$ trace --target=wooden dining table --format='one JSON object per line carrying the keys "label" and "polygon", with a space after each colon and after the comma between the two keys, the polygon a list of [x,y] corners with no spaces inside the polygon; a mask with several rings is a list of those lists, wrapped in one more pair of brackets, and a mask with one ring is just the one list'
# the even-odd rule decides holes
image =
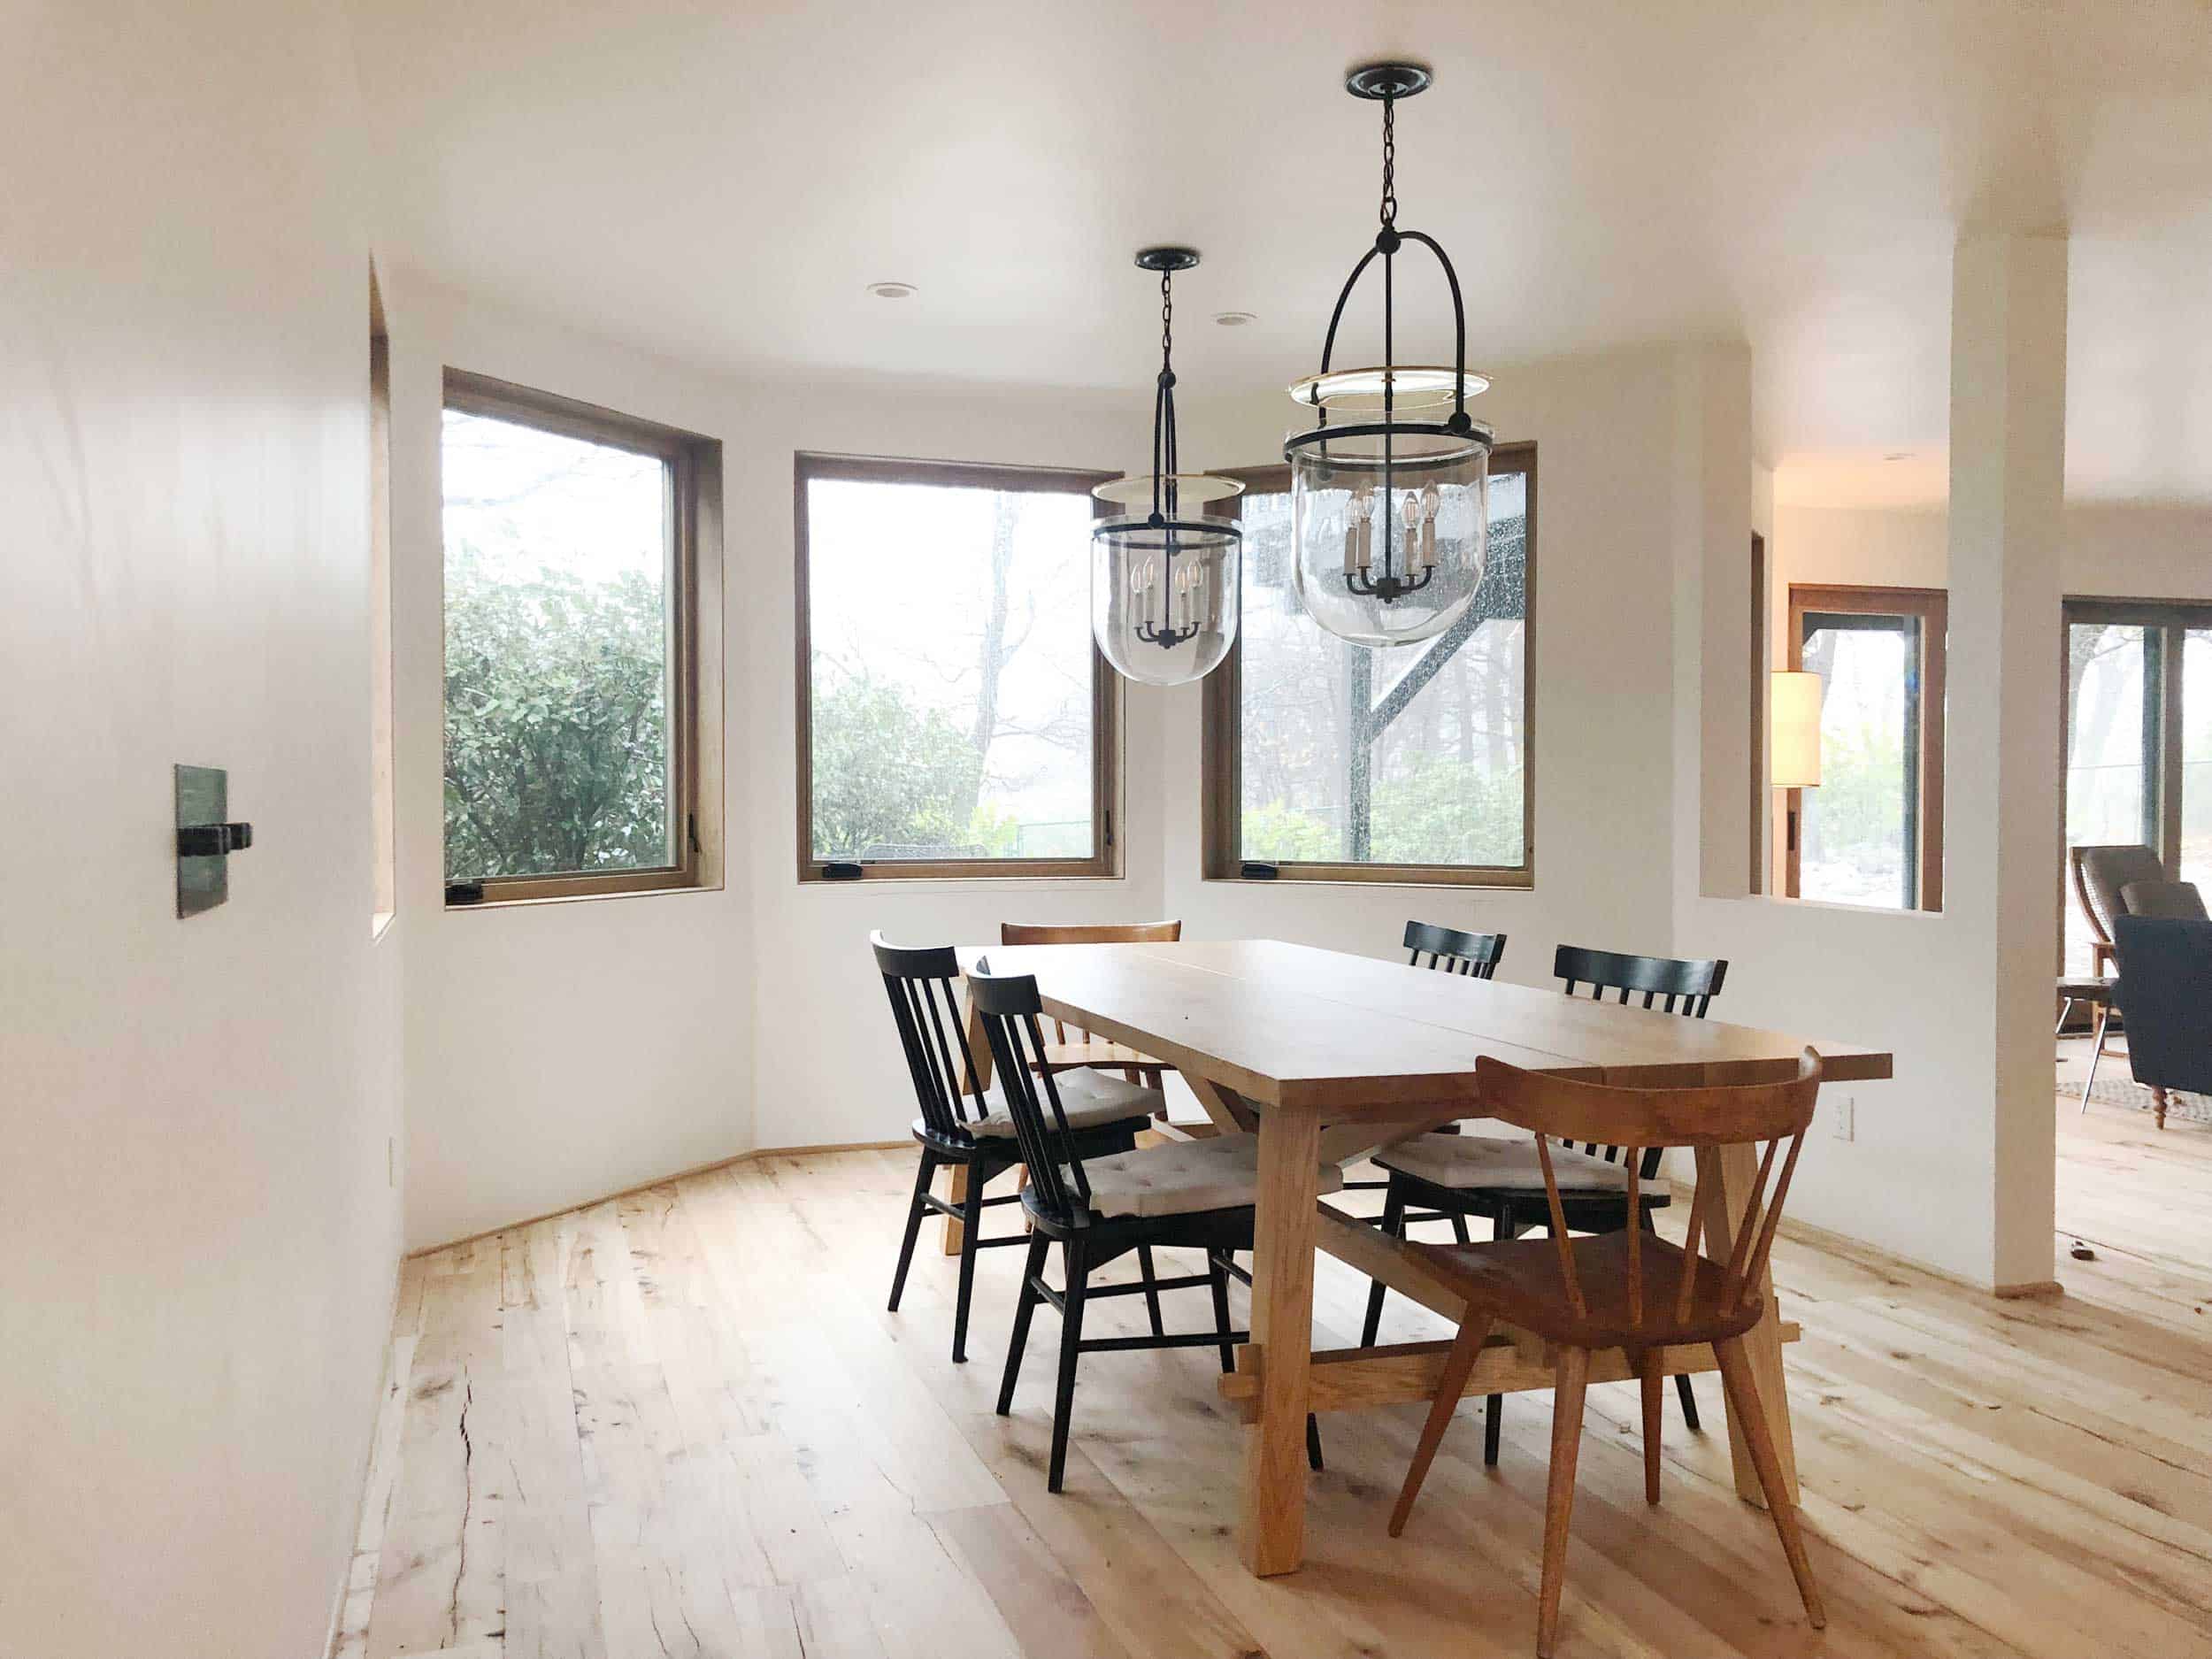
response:
{"label": "wooden dining table", "polygon": [[[962,948],[964,971],[1034,975],[1046,1013],[1174,1066],[1222,1132],[1256,1132],[1258,1165],[1250,1335],[1220,1390],[1248,1425],[1240,1552],[1256,1575],[1290,1573],[1304,1558],[1306,1415],[1428,1401],[1439,1385],[1448,1343],[1429,1341],[1314,1352],[1311,1339],[1315,1252],[1319,1248],[1450,1320],[1463,1304],[1406,1245],[1319,1201],[1317,1170],[1452,1120],[1477,1116],[1476,1060],[1485,1055],[1530,1069],[1629,1087],[1713,1086],[1770,1080],[1792,1075],[1804,1048],[1817,1050],[1828,1081],[1887,1079],[1893,1056],[1865,1047],[1647,1010],[1271,940]],[[1760,1284],[1766,1311],[1746,1342],[1792,1498],[1798,1489],[1781,1351],[1796,1329],[1779,1317],[1770,1282]],[[1464,1388],[1469,1396],[1550,1388],[1554,1357],[1532,1333],[1505,1326],[1494,1331]],[[1750,1148],[1717,1158],[1723,1200],[1708,1215],[1704,1250],[1726,1261],[1756,1171]],[[1732,1408],[1728,1425],[1737,1493],[1753,1504],[1763,1502],[1744,1432]],[[1666,1375],[1716,1370],[1709,1346],[1664,1349],[1660,1368]],[[1593,1366],[1590,1381],[1628,1379],[1624,1356]],[[971,1048],[987,1068],[987,1049],[971,1006]]]}

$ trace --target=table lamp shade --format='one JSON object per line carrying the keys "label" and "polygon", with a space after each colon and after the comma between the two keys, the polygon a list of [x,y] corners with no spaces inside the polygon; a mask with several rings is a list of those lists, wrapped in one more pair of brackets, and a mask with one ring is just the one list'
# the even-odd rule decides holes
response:
{"label": "table lamp shade", "polygon": [[1770,784],[1776,787],[1812,787],[1821,784],[1820,721],[1824,681],[1816,672],[1779,672],[1770,674]]}

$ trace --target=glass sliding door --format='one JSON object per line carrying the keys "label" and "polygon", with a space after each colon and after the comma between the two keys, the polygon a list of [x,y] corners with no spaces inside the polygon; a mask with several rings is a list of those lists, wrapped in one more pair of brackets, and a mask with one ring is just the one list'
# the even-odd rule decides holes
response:
{"label": "glass sliding door", "polygon": [[1793,791],[1794,836],[1785,846],[1785,893],[1807,900],[1893,909],[1940,909],[1941,875],[1943,676],[1946,596],[1937,590],[1792,585],[1790,641],[1791,667],[1821,676],[1821,787]]}
{"label": "glass sliding door", "polygon": [[[2194,882],[2212,895],[2212,604],[2075,599],[2065,603],[2064,824],[2066,845],[2141,844],[2156,852],[2170,877]],[[2062,871],[2065,925],[2061,969],[2074,975],[2095,972],[2094,934],[2067,871]]]}

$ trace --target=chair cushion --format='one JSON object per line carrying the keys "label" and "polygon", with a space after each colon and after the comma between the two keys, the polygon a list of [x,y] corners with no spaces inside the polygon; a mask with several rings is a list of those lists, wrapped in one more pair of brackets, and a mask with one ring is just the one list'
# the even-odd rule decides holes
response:
{"label": "chair cushion", "polygon": [[[1093,1128],[1129,1118],[1146,1118],[1166,1109],[1162,1091],[1094,1071],[1078,1070],[1058,1073],[1053,1078],[1070,1129]],[[1001,1091],[995,1086],[987,1097],[993,1109],[986,1117],[968,1125],[972,1134],[982,1138],[1014,1138],[1015,1127]],[[1041,1084],[1038,1094],[1048,1124],[1053,1120],[1050,1107]]]}
{"label": "chair cushion", "polygon": [[2120,890],[2125,914],[2170,920],[2207,920],[2207,911],[2199,890],[2193,883],[2157,879],[2129,881]]}
{"label": "chair cushion", "polygon": [[[1108,1217],[1155,1217],[1248,1206],[1256,1203],[1257,1136],[1242,1133],[1199,1141],[1172,1141],[1084,1162],[1094,1212]],[[1317,1191],[1327,1194],[1341,1188],[1342,1174],[1333,1164],[1319,1165]]]}
{"label": "chair cushion", "polygon": [[[1525,1135],[1509,1140],[1428,1133],[1388,1146],[1373,1154],[1373,1162],[1386,1169],[1454,1190],[1501,1189],[1543,1194],[1546,1187],[1533,1138]],[[1624,1194],[1626,1182],[1626,1164],[1608,1161],[1556,1143],[1551,1148],[1554,1171],[1561,1194]]]}

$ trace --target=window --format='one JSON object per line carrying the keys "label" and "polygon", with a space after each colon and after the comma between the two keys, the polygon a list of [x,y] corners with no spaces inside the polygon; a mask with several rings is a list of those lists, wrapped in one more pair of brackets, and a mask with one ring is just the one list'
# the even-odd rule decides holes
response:
{"label": "window", "polygon": [[1488,571],[1467,615],[1425,646],[1379,650],[1350,645],[1321,630],[1302,612],[1294,586],[1287,469],[1248,472],[1248,492],[1234,504],[1244,523],[1243,618],[1236,649],[1206,682],[1206,872],[1210,878],[1388,881],[1523,887],[1532,885],[1531,663],[1536,485],[1534,446],[1500,446],[1490,463]]}
{"label": "window", "polygon": [[396,913],[396,896],[393,661],[392,657],[389,343],[379,284],[373,266],[370,274],[369,429],[372,869],[372,938],[380,936]]}
{"label": "window", "polygon": [[[2170,877],[2194,883],[2212,895],[2212,604],[2072,599],[2065,603],[2066,698],[2062,735],[2065,783],[2064,838],[2067,844],[2142,843],[2157,850]],[[2066,893],[2063,964],[2069,973],[2093,972],[2091,930],[2062,871]]]}
{"label": "window", "polygon": [[1941,590],[1792,585],[1788,641],[1791,669],[1821,676],[1821,787],[1788,792],[1796,835],[1785,841],[1785,893],[1791,897],[1880,908],[1940,910],[1942,873],[1944,680],[1948,603]]}
{"label": "window", "polygon": [[449,902],[583,896],[715,884],[718,880],[719,443],[623,415],[448,370],[442,432],[445,633],[445,866]]}
{"label": "window", "polygon": [[1048,876],[1116,876],[1119,684],[1093,648],[1090,618],[1091,490],[1106,474],[802,454],[796,457],[799,877],[803,881],[848,877]]}

